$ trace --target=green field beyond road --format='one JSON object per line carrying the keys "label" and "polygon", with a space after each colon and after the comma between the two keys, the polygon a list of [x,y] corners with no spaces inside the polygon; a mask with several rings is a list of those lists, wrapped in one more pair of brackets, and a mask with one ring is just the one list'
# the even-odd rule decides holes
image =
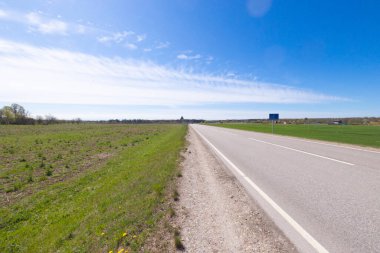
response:
{"label": "green field beyond road", "polygon": [[164,212],[157,211],[164,198],[165,187],[175,175],[186,131],[186,125],[135,125],[65,124],[42,126],[0,126],[0,252],[106,252],[122,248],[134,251],[139,249]]}
{"label": "green field beyond road", "polygon": [[[274,127],[274,132],[275,134],[306,138],[313,139],[336,142],[359,145],[380,148],[380,126],[349,125],[333,125],[311,124],[298,125],[294,124],[289,124],[285,125],[281,124],[276,124]],[[246,123],[224,123],[222,124],[208,124],[214,126],[237,129],[261,132],[266,133],[272,133],[272,124]]]}

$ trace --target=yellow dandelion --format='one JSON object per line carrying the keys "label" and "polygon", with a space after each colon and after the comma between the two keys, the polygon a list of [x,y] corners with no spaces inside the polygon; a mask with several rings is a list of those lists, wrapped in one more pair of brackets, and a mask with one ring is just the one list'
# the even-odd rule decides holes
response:
{"label": "yellow dandelion", "polygon": [[137,236],[135,235],[133,235],[133,238],[137,238]]}
{"label": "yellow dandelion", "polygon": [[125,237],[127,234],[125,231],[122,236]]}
{"label": "yellow dandelion", "polygon": [[101,234],[102,236],[106,234],[104,233],[103,231]]}
{"label": "yellow dandelion", "polygon": [[110,249],[109,253],[113,253],[112,249],[111,251]]}
{"label": "yellow dandelion", "polygon": [[123,253],[124,251],[123,247],[122,249],[119,250],[118,253]]}

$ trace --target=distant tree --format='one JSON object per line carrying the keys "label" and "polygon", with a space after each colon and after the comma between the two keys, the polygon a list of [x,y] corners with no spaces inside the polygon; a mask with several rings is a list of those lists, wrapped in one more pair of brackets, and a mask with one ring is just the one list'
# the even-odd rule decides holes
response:
{"label": "distant tree", "polygon": [[16,118],[15,121],[16,124],[27,124],[28,122],[28,114],[24,107],[18,104],[12,104],[11,106],[12,110],[15,115]]}
{"label": "distant tree", "polygon": [[37,117],[36,115],[36,123],[39,124],[43,124],[44,120],[42,116],[38,115]]}
{"label": "distant tree", "polygon": [[16,121],[16,116],[12,108],[13,107],[8,106],[4,106],[0,111],[0,115],[1,123],[4,124],[14,124]]}
{"label": "distant tree", "polygon": [[57,123],[57,118],[49,114],[50,115],[46,115],[45,118],[46,125],[47,124],[52,124]]}
{"label": "distant tree", "polygon": [[72,122],[75,123],[80,124],[82,122],[81,118],[78,117],[78,118],[73,119]]}

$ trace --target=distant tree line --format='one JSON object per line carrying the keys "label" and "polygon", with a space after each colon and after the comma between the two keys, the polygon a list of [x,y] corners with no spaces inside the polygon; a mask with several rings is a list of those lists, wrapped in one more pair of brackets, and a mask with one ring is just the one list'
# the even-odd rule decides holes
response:
{"label": "distant tree line", "polygon": [[182,117],[177,120],[155,120],[133,119],[115,119],[95,121],[84,121],[80,118],[76,118],[71,120],[61,120],[52,115],[41,116],[31,117],[29,112],[26,111],[24,107],[18,104],[12,104],[12,105],[4,107],[0,109],[0,124],[28,125],[36,124],[45,125],[52,124],[71,123],[75,124],[86,123],[92,123],[115,124],[159,124],[180,123],[184,124],[195,123],[203,123],[205,120],[193,119],[185,119]]}
{"label": "distant tree line", "polygon": [[26,111],[24,107],[18,104],[12,104],[9,106],[4,106],[4,107],[0,109],[0,124],[9,124],[20,125],[43,124],[52,124],[59,123],[59,120],[55,117],[51,115],[46,115],[45,117],[41,116],[36,116],[35,118],[31,117],[28,111]]}
{"label": "distant tree line", "polygon": [[17,104],[13,104],[9,106],[4,106],[0,111],[0,123],[3,124],[32,124],[34,120],[33,118],[29,117],[29,113],[21,106]]}
{"label": "distant tree line", "polygon": [[163,120],[165,119],[160,120],[156,120],[136,119],[121,119],[123,120],[116,119],[112,119],[104,121],[91,121],[94,122],[100,123],[117,124],[176,124],[180,123],[184,124],[199,123],[203,123],[206,121],[202,119],[188,119],[180,118],[182,119],[174,120]]}

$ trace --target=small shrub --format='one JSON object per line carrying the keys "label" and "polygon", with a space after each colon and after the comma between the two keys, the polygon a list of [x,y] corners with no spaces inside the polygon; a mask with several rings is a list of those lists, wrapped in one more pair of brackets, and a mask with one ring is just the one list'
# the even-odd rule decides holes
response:
{"label": "small shrub", "polygon": [[17,182],[13,185],[13,187],[12,191],[15,191],[13,192],[20,190],[22,187],[22,183],[19,181]]}
{"label": "small shrub", "polygon": [[45,175],[48,176],[52,176],[53,172],[51,168],[49,168],[48,170],[47,168]]}
{"label": "small shrub", "polygon": [[176,229],[174,233],[175,247],[178,249],[176,250],[181,250],[181,251],[185,249],[185,248],[181,240],[180,236],[180,232]]}
{"label": "small shrub", "polygon": [[32,183],[34,180],[33,181],[33,176],[30,174],[28,177],[27,181],[28,183]]}

